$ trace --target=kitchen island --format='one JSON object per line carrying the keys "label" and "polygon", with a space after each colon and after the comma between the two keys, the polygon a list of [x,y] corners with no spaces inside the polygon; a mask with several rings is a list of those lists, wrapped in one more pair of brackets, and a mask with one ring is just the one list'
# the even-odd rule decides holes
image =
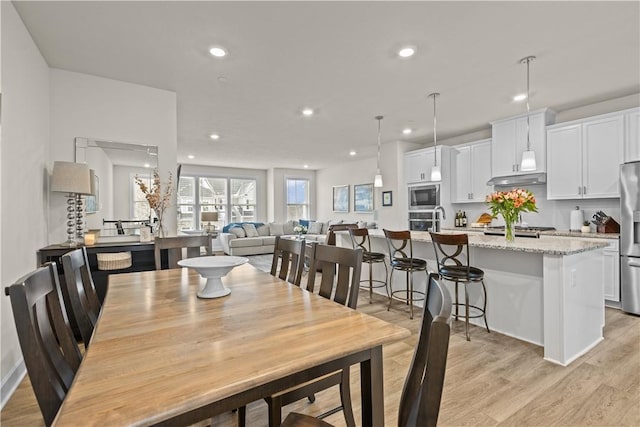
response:
{"label": "kitchen island", "polygon": [[[491,330],[542,346],[546,360],[565,366],[591,349],[603,339],[602,330],[604,324],[603,249],[608,243],[604,240],[571,239],[551,236],[542,236],[538,239],[516,237],[514,242],[506,243],[504,236],[486,236],[479,233],[469,233],[471,265],[484,269],[487,292],[487,319]],[[428,260],[428,270],[437,271],[434,249],[428,232],[412,232],[414,256]],[[370,230],[373,251],[389,253],[382,230]],[[481,305],[481,294],[478,286],[470,286],[470,304]],[[414,277],[414,288],[424,290],[426,283],[426,275],[416,273]],[[395,274],[392,286],[395,290],[406,287],[404,274]],[[346,231],[341,237],[340,245],[351,246]],[[453,284],[444,281],[453,296]],[[472,323],[482,326],[476,319],[470,319]],[[385,272],[377,271],[381,279]]]}

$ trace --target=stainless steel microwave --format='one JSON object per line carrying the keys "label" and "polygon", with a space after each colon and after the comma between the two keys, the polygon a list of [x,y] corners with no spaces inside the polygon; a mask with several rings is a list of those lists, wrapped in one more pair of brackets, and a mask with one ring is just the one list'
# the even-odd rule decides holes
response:
{"label": "stainless steel microwave", "polygon": [[440,205],[440,184],[421,184],[419,185],[413,185],[408,187],[408,195],[409,205],[408,207],[410,211],[435,209],[434,208]]}

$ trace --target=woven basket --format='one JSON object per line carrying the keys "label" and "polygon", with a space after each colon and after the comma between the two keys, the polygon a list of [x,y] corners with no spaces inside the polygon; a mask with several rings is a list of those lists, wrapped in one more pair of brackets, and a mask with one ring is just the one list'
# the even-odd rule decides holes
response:
{"label": "woven basket", "polygon": [[131,252],[120,252],[116,253],[99,253],[95,255],[97,255],[98,267],[99,270],[116,270],[131,267],[132,261]]}

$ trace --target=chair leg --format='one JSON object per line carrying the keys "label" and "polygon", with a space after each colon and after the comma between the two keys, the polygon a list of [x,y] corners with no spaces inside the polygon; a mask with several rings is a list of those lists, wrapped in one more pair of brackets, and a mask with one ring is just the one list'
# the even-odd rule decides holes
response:
{"label": "chair leg", "polygon": [[411,321],[413,318],[413,272],[410,273],[409,284],[409,289],[407,301],[409,305],[410,317]]}
{"label": "chair leg", "polygon": [[383,264],[385,269],[385,289],[388,297],[390,298],[390,291],[389,286],[390,288],[389,277],[389,272],[388,270],[386,260]]}
{"label": "chair leg", "polygon": [[390,310],[393,298],[392,297],[393,290],[392,287],[392,279],[394,271],[393,267],[391,270],[391,272],[389,278],[389,285],[391,293],[390,292],[389,300],[389,304],[387,310],[388,311]]}
{"label": "chair leg", "polygon": [[315,396],[315,394],[311,394],[311,395],[307,397],[307,398],[309,402],[310,403],[314,403],[316,399]]}
{"label": "chair leg", "polygon": [[373,281],[372,277],[373,271],[372,267],[373,263],[370,262],[368,263],[369,267],[369,289],[370,305],[373,301],[372,302],[373,285]]}
{"label": "chair leg", "polygon": [[457,280],[455,283],[455,320],[458,321],[459,319],[459,306],[458,287],[459,283]]}
{"label": "chair leg", "polygon": [[347,427],[355,427],[356,425],[353,413],[350,390],[350,368],[348,367],[342,370],[342,380],[340,384],[340,392],[343,412],[345,419]]}
{"label": "chair leg", "polygon": [[490,333],[490,328],[489,330],[486,314],[487,296],[486,287],[483,279],[481,282],[483,288],[484,296],[483,312],[483,316],[486,328],[488,333]]}
{"label": "chair leg", "polygon": [[470,342],[469,327],[469,298],[467,286],[468,282],[464,282],[465,304],[465,326],[466,340]]}

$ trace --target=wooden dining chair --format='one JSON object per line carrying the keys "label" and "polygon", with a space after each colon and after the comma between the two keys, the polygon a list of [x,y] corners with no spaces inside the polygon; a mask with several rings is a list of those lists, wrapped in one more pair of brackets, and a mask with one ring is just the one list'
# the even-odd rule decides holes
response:
{"label": "wooden dining chair", "polygon": [[[437,274],[431,273],[429,277],[420,332],[414,354],[400,399],[398,418],[398,427],[436,427],[439,413],[449,345],[452,303],[447,289],[439,282]],[[329,424],[317,418],[293,412],[289,414],[281,426],[286,427],[333,427]]]}
{"label": "wooden dining chair", "polygon": [[21,278],[14,284],[5,288],[5,294],[10,297],[12,309],[19,341],[28,375],[40,409],[47,426],[51,425],[71,385],[80,364],[82,357],[71,330],[63,306],[56,263],[49,263]]}
{"label": "wooden dining chair", "polygon": [[[303,270],[304,272],[305,249],[306,247],[305,240],[276,237],[270,274],[293,284],[300,286]],[[278,266],[280,266],[280,270],[278,272]]]}
{"label": "wooden dining chair", "polygon": [[84,343],[86,349],[88,346],[100,312],[101,304],[97,295],[92,277],[90,272],[86,248],[83,247],[67,253],[61,257],[64,274],[64,282],[61,287],[63,296],[70,307]]}
{"label": "wooden dining chair", "polygon": [[189,235],[183,236],[159,238],[155,238],[154,243],[154,250],[155,266],[156,270],[160,270],[164,267],[161,254],[163,250],[167,250],[168,254],[168,263],[166,268],[178,268],[178,263],[183,257],[183,249],[186,249],[187,258],[197,257],[201,256],[201,248],[205,248],[206,255],[212,255],[211,241],[211,237],[207,235]]}
{"label": "wooden dining chair", "polygon": [[[311,262],[308,276],[307,291],[314,292],[317,271],[316,266],[321,264],[322,277],[318,293],[321,296],[356,310],[358,296],[359,284],[362,261],[362,250],[339,247],[320,244],[313,244],[308,249]],[[336,385],[340,385],[341,405],[321,415],[320,419],[343,409],[347,427],[355,427],[355,422],[351,402],[350,387],[349,367],[265,398],[268,405],[269,415],[269,427],[277,427],[282,421],[282,407],[307,397],[313,402],[314,394]]]}

